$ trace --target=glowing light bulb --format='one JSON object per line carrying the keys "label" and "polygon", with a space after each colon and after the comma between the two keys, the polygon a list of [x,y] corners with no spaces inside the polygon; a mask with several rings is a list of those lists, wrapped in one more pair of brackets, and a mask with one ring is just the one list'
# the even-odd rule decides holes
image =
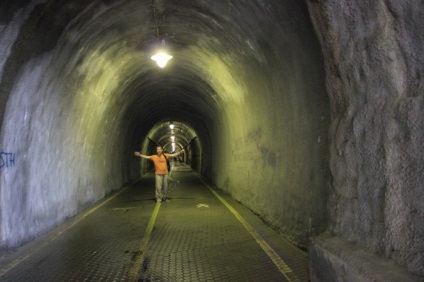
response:
{"label": "glowing light bulb", "polygon": [[150,58],[155,61],[160,68],[164,68],[167,64],[169,60],[173,58],[173,56],[169,55],[168,54],[163,52],[160,52]]}

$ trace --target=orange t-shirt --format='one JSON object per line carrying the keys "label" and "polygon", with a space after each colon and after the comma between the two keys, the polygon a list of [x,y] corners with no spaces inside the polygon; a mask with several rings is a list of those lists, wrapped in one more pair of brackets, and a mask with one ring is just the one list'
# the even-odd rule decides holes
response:
{"label": "orange t-shirt", "polygon": [[151,155],[150,158],[154,163],[155,169],[155,174],[167,174],[168,172],[166,160],[164,156],[162,155],[166,155],[169,161],[169,154],[162,154],[160,157],[157,155]]}

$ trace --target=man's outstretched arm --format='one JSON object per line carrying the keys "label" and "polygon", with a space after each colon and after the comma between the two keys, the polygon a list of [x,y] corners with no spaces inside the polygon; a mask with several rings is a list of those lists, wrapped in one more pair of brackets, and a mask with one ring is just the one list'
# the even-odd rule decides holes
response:
{"label": "man's outstretched arm", "polygon": [[181,151],[171,154],[169,154],[170,157],[174,157],[179,155],[185,151],[183,148]]}
{"label": "man's outstretched arm", "polygon": [[133,153],[135,154],[133,155],[138,156],[145,159],[150,159],[150,156],[144,155],[139,152],[137,152],[137,151]]}

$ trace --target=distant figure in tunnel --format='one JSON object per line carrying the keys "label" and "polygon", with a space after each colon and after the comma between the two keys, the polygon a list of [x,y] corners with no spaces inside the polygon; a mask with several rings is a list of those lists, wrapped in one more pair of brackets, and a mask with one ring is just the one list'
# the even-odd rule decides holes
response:
{"label": "distant figure in tunnel", "polygon": [[139,157],[153,161],[155,169],[155,183],[156,191],[155,189],[156,202],[168,202],[167,196],[168,188],[168,174],[169,172],[167,166],[167,160],[171,157],[179,156],[184,150],[184,149],[180,151],[173,154],[163,153],[163,149],[162,146],[157,146],[157,154],[149,156],[141,154],[141,153],[137,151],[133,154]]}

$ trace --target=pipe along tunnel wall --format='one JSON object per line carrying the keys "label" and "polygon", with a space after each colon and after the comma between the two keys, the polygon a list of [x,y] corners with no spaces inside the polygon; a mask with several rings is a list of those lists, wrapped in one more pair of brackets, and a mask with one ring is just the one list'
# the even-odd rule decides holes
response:
{"label": "pipe along tunnel wall", "polygon": [[[35,238],[95,202],[135,180],[148,170],[133,155],[133,150],[153,150],[144,141],[149,137],[155,142],[164,136],[149,134],[168,121],[176,121],[192,129],[196,136],[192,143],[181,142],[190,152],[188,162],[217,186],[247,206],[298,246],[306,247],[310,238],[325,232],[394,261],[409,272],[423,276],[423,225],[422,153],[417,153],[422,144],[422,53],[419,27],[422,20],[416,15],[422,6],[419,0],[400,5],[391,0],[376,4],[371,9],[365,4],[337,1],[230,1],[63,1],[23,0],[1,5],[0,70],[1,164],[5,164],[4,156],[14,154],[13,162],[1,167],[0,208],[0,248],[5,249],[17,247]],[[166,68],[160,69],[149,59],[157,42],[165,42],[174,57]]]}

